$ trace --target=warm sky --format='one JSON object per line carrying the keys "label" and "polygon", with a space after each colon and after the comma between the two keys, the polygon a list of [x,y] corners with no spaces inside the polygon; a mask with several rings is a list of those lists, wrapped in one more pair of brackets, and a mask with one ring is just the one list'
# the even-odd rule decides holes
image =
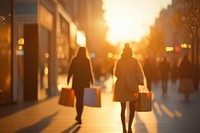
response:
{"label": "warm sky", "polygon": [[155,18],[157,18],[159,14],[159,13],[162,9],[167,7],[171,2],[173,0],[103,0],[104,5],[103,6],[103,7],[105,11],[105,18],[109,27],[109,31],[107,37],[107,38],[110,42],[114,44],[118,42],[119,41],[138,41],[142,38],[141,37],[148,34],[150,30],[150,26],[154,23]]}

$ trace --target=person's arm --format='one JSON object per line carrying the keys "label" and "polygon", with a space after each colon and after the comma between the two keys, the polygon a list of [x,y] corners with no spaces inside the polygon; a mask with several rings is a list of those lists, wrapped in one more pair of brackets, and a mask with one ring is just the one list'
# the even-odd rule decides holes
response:
{"label": "person's arm", "polygon": [[69,84],[70,80],[71,76],[72,78],[73,73],[74,69],[73,71],[74,67],[74,61],[72,59],[69,66],[69,68],[67,80],[67,84]]}
{"label": "person's arm", "polygon": [[114,75],[118,78],[120,76],[119,63],[118,61],[115,65],[114,70]]}
{"label": "person's arm", "polygon": [[89,61],[89,67],[90,77],[90,81],[93,86],[94,83],[94,77],[92,64],[90,60]]}
{"label": "person's arm", "polygon": [[142,67],[137,60],[136,65],[136,73],[137,79],[140,85],[144,85],[144,77]]}

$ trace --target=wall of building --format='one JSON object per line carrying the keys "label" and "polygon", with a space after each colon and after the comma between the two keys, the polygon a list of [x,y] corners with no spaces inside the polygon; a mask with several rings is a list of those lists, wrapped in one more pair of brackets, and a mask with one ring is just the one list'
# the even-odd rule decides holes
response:
{"label": "wall of building", "polygon": [[11,22],[12,24],[11,13],[11,0],[1,0],[0,3],[0,104],[7,103],[5,102],[9,102],[12,100],[11,93],[12,93],[11,86],[11,45],[12,41],[11,39],[12,27]]}
{"label": "wall of building", "polygon": [[[12,7],[11,3],[13,2],[13,25],[9,22],[7,27],[0,22],[0,27],[4,27],[4,33],[0,33],[1,35],[5,35],[7,37],[7,44],[1,40],[6,40],[6,38],[4,39],[0,38],[0,43],[9,46],[6,50],[2,48],[0,50],[0,58],[5,58],[4,62],[0,62],[2,64],[0,67],[3,68],[4,67],[8,69],[0,69],[0,70],[4,70],[5,74],[1,75],[2,82],[0,89],[0,104],[5,103],[16,102],[18,103],[26,101],[35,100],[42,100],[59,93],[58,84],[58,77],[61,75],[67,75],[68,68],[67,67],[71,56],[77,48],[76,39],[76,34],[78,29],[76,24],[72,20],[69,14],[57,0],[29,0],[31,1],[14,0],[9,2],[6,0],[2,0],[6,3],[0,3],[4,7]],[[3,51],[7,56],[2,55]],[[10,11],[6,11],[6,13],[10,13]],[[12,25],[13,27],[13,32],[11,29]],[[7,84],[4,87],[3,84]],[[28,10],[21,10],[26,9]]]}

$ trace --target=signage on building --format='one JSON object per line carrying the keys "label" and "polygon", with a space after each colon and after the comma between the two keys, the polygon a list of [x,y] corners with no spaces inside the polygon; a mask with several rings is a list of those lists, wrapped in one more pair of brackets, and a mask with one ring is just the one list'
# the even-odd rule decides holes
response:
{"label": "signage on building", "polygon": [[28,24],[33,24],[37,23],[38,19],[37,14],[38,14],[38,10],[37,6],[38,8],[37,0],[16,0],[14,3],[14,21],[15,23]]}

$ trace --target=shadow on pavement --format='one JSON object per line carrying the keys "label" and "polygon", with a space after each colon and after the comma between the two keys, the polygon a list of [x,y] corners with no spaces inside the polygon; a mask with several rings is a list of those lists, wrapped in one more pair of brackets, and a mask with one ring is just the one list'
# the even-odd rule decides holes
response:
{"label": "shadow on pavement", "polygon": [[[77,126],[78,125],[78,123],[74,123],[74,124],[64,131],[62,133],[70,133],[71,131],[72,133],[77,133],[80,130],[81,126],[80,125],[79,126]],[[77,126],[77,127],[76,126]]]}
{"label": "shadow on pavement", "polygon": [[54,97],[58,95],[53,95],[55,96],[52,96],[42,101],[28,101],[21,103],[14,103],[10,104],[0,105],[0,111],[1,109],[0,114],[0,118],[2,118],[8,116],[17,112],[25,109],[35,105],[38,104],[39,104],[48,100],[49,100]]}
{"label": "shadow on pavement", "polygon": [[46,117],[41,120],[33,125],[26,127],[15,132],[16,133],[39,133],[40,132],[47,127],[48,127],[48,126],[51,122],[53,118],[54,117],[59,113],[57,112],[53,113],[53,114]]}
{"label": "shadow on pavement", "polygon": [[163,97],[161,95],[161,89],[158,87],[154,88],[153,93],[154,91],[154,98],[152,102],[152,108],[157,121],[157,129],[158,133],[174,133],[181,132],[181,133],[196,132],[194,133],[200,132],[199,124],[198,123],[200,116],[199,110],[200,110],[199,96],[199,92],[192,93],[190,98],[188,102],[185,102],[183,96],[177,92],[178,85],[174,86],[170,85],[168,89],[168,93],[167,96]]}
{"label": "shadow on pavement", "polygon": [[147,133],[148,131],[146,127],[144,122],[140,119],[139,115],[138,115],[136,112],[135,117],[136,120],[134,130],[135,128],[135,132],[138,132]]}

